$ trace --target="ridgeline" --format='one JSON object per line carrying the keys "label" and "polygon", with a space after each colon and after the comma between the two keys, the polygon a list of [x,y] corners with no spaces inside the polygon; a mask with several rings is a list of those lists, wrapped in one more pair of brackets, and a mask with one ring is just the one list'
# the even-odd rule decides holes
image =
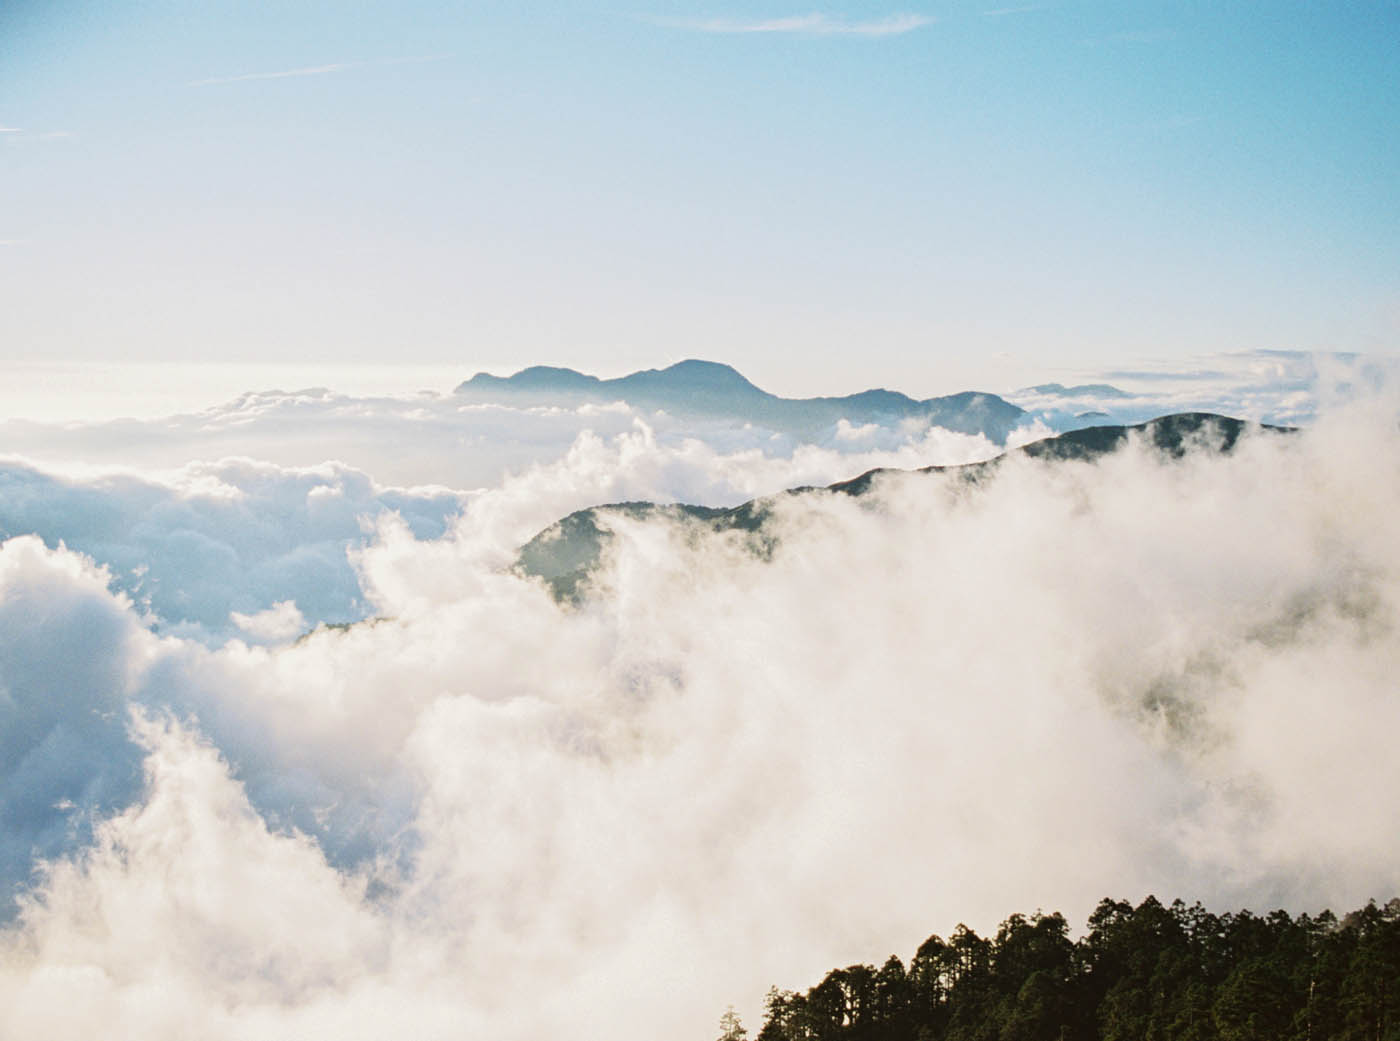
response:
{"label": "ridgeline", "polygon": [[984,462],[953,466],[931,466],[912,471],[876,469],[823,488],[802,487],[728,508],[642,502],[613,503],[579,510],[547,527],[521,548],[517,565],[521,573],[544,580],[557,600],[576,603],[586,596],[587,580],[602,558],[604,547],[613,537],[608,525],[609,518],[647,519],[652,517],[690,520],[713,532],[738,531],[749,535],[752,549],[761,556],[771,553],[773,541],[763,528],[773,506],[781,497],[826,492],[857,497],[867,494],[879,477],[935,473],[974,484],[991,479],[1010,457],[1022,457],[1048,462],[1091,462],[1121,449],[1136,439],[1166,459],[1180,459],[1194,452],[1232,453],[1242,435],[1251,429],[1276,434],[1293,432],[1291,428],[1255,424],[1211,413],[1179,413],[1132,426],[1106,425],[1082,428],[1031,443]]}

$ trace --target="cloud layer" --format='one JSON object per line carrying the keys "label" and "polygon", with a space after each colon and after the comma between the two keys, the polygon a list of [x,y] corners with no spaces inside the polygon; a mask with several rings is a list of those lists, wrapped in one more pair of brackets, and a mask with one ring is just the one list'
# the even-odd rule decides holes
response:
{"label": "cloud layer", "polygon": [[1366,356],[1288,351],[1256,351],[1205,356],[1189,367],[1163,365],[1075,373],[1070,386],[1059,383],[1034,386],[1004,395],[1055,430],[1083,424],[1084,413],[1091,422],[1135,423],[1170,412],[1205,411],[1282,425],[1309,424],[1319,413],[1359,396],[1373,395],[1380,386],[1394,385],[1400,366],[1394,356]]}
{"label": "cloud layer", "polygon": [[915,423],[889,426],[836,424],[813,439],[802,439],[747,422],[694,420],[636,408],[624,402],[564,408],[465,403],[451,396],[362,397],[315,389],[248,393],[204,412],[153,419],[61,424],[14,420],[0,424],[0,435],[8,452],[46,466],[72,470],[71,461],[122,468],[175,469],[194,459],[249,457],[286,467],[313,468],[333,459],[371,475],[381,484],[402,487],[429,485],[463,490],[497,486],[509,475],[563,459],[582,438],[614,438],[643,429],[677,453],[716,452],[754,461],[752,483],[737,483],[730,494],[742,499],[828,474],[838,480],[861,462],[840,457],[878,454],[884,465],[922,465],[982,458],[995,450],[988,442]]}
{"label": "cloud layer", "polygon": [[[671,524],[621,524],[597,597],[567,609],[505,567],[538,513],[596,491],[672,481],[730,489],[749,457],[704,446],[685,449],[640,431],[576,442],[562,458],[481,495],[440,535],[384,514],[352,561],[367,612],[383,620],[281,646],[215,646],[162,634],[81,555],[20,536],[0,546],[0,674],[6,821],[6,870],[22,896],[0,955],[0,1034],[55,1037],[381,1036],[390,1029],[426,1037],[701,1036],[730,1001],[753,1017],[767,984],[798,985],[832,965],[906,950],[963,920],[983,929],[1012,909],[1061,908],[1079,921],[1102,895],[1178,895],[1227,905],[1350,906],[1400,890],[1394,820],[1400,772],[1389,746],[1400,716],[1394,689],[1400,597],[1400,442],[1391,401],[1327,416],[1299,438],[1248,438],[1233,455],[1168,463],[1134,449],[1094,464],[1015,464],[975,491],[937,477],[892,477],[863,500],[817,495],[785,503],[772,560]],[[274,595],[246,628],[287,622]]]}
{"label": "cloud layer", "polygon": [[51,548],[62,545],[82,552],[110,570],[113,585],[154,617],[161,630],[214,640],[237,630],[254,639],[267,636],[267,625],[238,623],[235,614],[249,619],[283,601],[315,622],[347,622],[364,618],[364,606],[347,551],[369,539],[376,519],[391,513],[421,538],[441,536],[466,499],[445,489],[404,490],[378,487],[367,475],[336,463],[296,470],[245,459],[226,459],[218,463],[193,463],[162,479],[131,473],[110,473],[79,479],[54,475],[20,463],[0,463],[0,535],[39,534]]}
{"label": "cloud layer", "polygon": [[[833,427],[806,441],[763,428],[762,423],[703,422],[638,408],[624,402],[568,408],[534,408],[468,403],[453,395],[424,393],[413,396],[353,395],[318,387],[293,391],[267,390],[246,393],[205,411],[153,419],[61,423],[24,420],[0,421],[0,442],[8,453],[51,468],[81,460],[88,466],[175,470],[192,461],[244,456],[286,467],[311,468],[333,459],[372,476],[382,486],[436,485],[461,490],[491,487],[535,465],[558,462],[585,433],[606,439],[633,432],[639,420],[664,445],[701,444],[721,453],[753,453],[775,460],[827,452],[829,481],[852,475],[836,456],[871,452],[900,453],[884,465],[923,465],[972,459],[972,449],[918,427]],[[1308,423],[1319,412],[1395,377],[1395,359],[1277,352],[1254,352],[1200,357],[1191,366],[1066,371],[1059,379],[1071,392],[989,387],[1033,413],[1020,438],[1081,425],[1080,412],[1102,412],[1099,421],[1136,423],[1170,412],[1202,410],[1281,424]],[[739,499],[776,490],[782,485],[757,482],[738,492]],[[809,464],[793,483],[819,480]]]}
{"label": "cloud layer", "polygon": [[[736,423],[688,425],[621,405],[563,410],[441,405],[435,413],[413,400],[347,398],[324,392],[251,394],[208,414],[62,430],[32,424],[33,444],[56,459],[81,452],[89,462],[80,467],[0,460],[0,537],[37,533],[49,546],[74,548],[110,570],[114,586],[150,614],[160,631],[216,643],[235,635],[254,643],[296,637],[296,618],[306,627],[363,620],[369,612],[351,556],[373,538],[378,524],[392,515],[420,540],[440,537],[463,510],[474,511],[472,523],[519,545],[563,514],[601,502],[643,499],[730,505],[796,485],[827,484],[877,466],[913,467],[984,459],[997,450],[988,441],[914,423],[834,427],[819,444]],[[342,455],[404,478],[434,470],[461,487],[481,478],[502,486],[496,490],[381,486],[365,471],[340,462],[298,465],[296,461],[333,449],[336,439]],[[103,437],[108,452],[168,465],[190,449],[281,455],[282,463],[234,457],[158,471],[92,466]]]}

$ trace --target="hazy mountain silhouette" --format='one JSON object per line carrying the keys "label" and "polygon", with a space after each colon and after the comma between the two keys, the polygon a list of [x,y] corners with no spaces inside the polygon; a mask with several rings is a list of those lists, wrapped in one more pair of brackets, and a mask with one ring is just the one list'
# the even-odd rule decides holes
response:
{"label": "hazy mountain silhouette", "polygon": [[1026,388],[1019,393],[1032,393],[1060,397],[1073,397],[1092,396],[1100,398],[1123,399],[1132,397],[1127,392],[1108,384],[1084,384],[1068,386],[1058,383],[1045,383]]}
{"label": "hazy mountain silhouette", "polygon": [[802,487],[728,508],[642,502],[607,504],[576,511],[542,531],[521,548],[517,566],[522,573],[545,580],[558,600],[577,601],[583,593],[582,582],[597,564],[607,541],[613,537],[607,523],[609,518],[689,518],[714,531],[739,531],[749,533],[751,550],[762,557],[771,552],[775,539],[764,531],[764,521],[780,497],[821,491],[856,496],[867,494],[879,474],[945,474],[974,483],[990,478],[1008,457],[1021,456],[1055,462],[1093,460],[1122,448],[1135,435],[1166,456],[1179,459],[1192,451],[1231,452],[1246,428],[1288,433],[1295,428],[1256,424],[1209,413],[1180,413],[1129,426],[1115,425],[1088,427],[1030,443],[985,462],[954,466],[932,466],[915,470],[874,469],[848,480],[820,488]]}
{"label": "hazy mountain silhouette", "polygon": [[757,387],[731,366],[702,360],[686,360],[664,369],[648,369],[615,379],[602,379],[566,368],[533,366],[506,378],[480,372],[457,387],[455,394],[472,401],[529,405],[563,404],[624,400],[633,405],[680,415],[737,419],[784,431],[814,433],[845,419],[853,424],[888,423],[910,418],[926,420],[933,425],[968,434],[982,434],[1000,445],[1027,413],[995,394],[972,391],[921,400],[891,390],[873,389],[846,396],[799,399],[780,398]]}

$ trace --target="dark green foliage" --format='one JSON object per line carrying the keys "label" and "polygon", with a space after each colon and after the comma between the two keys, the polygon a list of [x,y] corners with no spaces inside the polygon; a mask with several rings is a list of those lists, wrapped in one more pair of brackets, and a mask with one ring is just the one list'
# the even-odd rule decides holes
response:
{"label": "dark green foliage", "polygon": [[1219,916],[1177,900],[1168,908],[1150,896],[1135,907],[1124,901],[1104,900],[1089,918],[1087,934],[1073,943],[1062,915],[1011,915],[989,940],[960,925],[947,941],[934,935],[921,945],[907,968],[892,956],[880,970],[861,964],[834,970],[806,993],[770,990],[760,1041],[1400,1041],[1400,899],[1378,908],[1375,902],[1338,920],[1329,912],[1295,919],[1280,910],[1261,918],[1247,911]]}

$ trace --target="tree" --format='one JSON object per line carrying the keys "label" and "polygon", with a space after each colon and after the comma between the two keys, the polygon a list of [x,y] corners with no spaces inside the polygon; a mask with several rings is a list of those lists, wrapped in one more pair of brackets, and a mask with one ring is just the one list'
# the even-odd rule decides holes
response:
{"label": "tree", "polygon": [[747,1031],[743,1026],[739,1016],[731,1004],[722,1015],[720,1019],[720,1027],[721,1033],[717,1041],[743,1041],[747,1036]]}

